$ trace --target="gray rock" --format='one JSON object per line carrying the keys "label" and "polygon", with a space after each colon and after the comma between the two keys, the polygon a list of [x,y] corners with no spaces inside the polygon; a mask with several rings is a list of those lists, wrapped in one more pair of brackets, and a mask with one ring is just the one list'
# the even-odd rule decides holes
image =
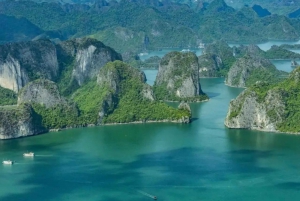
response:
{"label": "gray rock", "polygon": [[280,74],[284,74],[284,73],[276,69],[276,67],[268,60],[254,55],[250,55],[248,54],[243,57],[238,59],[230,69],[226,78],[225,83],[230,86],[234,87],[238,87],[242,88],[250,86],[256,82],[259,81],[265,81],[264,79],[268,78],[269,80],[267,81],[273,81],[277,80],[280,76]]}
{"label": "gray rock", "polygon": [[59,50],[60,54],[59,57],[65,57],[63,58],[70,57],[74,60],[73,65],[72,77],[77,81],[80,87],[86,81],[91,78],[95,77],[99,72],[100,68],[104,66],[108,62],[116,60],[122,60],[122,56],[109,47],[104,45],[103,43],[95,39],[87,38],[82,38],[78,39],[75,39],[63,42],[58,45]]}
{"label": "gray rock", "polygon": [[[230,128],[243,128],[259,130],[268,131],[277,131],[276,125],[282,122],[282,118],[284,114],[285,106],[284,102],[282,99],[282,95],[279,91],[273,90],[269,90],[264,100],[259,100],[257,94],[249,89],[247,89],[242,93],[235,99],[230,102],[229,110],[226,117],[225,121],[225,125]],[[261,84],[260,82],[256,84]]]}
{"label": "gray rock", "polygon": [[56,78],[59,72],[59,68],[57,58],[55,45],[51,41],[47,40],[38,40],[40,41],[35,41],[15,43],[8,44],[0,46],[0,86],[10,89],[17,92],[30,81],[39,78],[44,78],[52,80]]}
{"label": "gray rock", "polygon": [[47,130],[41,126],[41,119],[37,116],[33,110],[30,105],[25,104],[17,107],[13,108],[0,107],[0,139],[8,139],[28,136],[35,135],[41,133],[48,131]]}
{"label": "gray rock", "polygon": [[[157,97],[164,100],[179,100],[189,98],[193,98],[197,99],[199,95],[203,94],[200,84],[199,79],[199,68],[198,59],[195,54],[190,52],[188,53],[175,52],[171,52],[163,57],[160,63],[158,72],[156,80],[154,86],[156,89],[160,87],[167,93],[161,97]],[[161,94],[157,90],[155,94]]]}
{"label": "gray rock", "polygon": [[59,104],[67,104],[67,101],[61,96],[57,87],[55,83],[49,80],[42,79],[38,79],[26,85],[20,92],[18,98],[18,104],[29,103],[37,103],[49,108]]}

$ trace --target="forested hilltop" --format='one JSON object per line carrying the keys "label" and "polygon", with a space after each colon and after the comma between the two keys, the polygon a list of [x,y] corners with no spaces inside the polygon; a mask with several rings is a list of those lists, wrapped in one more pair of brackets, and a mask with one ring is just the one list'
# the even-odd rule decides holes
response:
{"label": "forested hilltop", "polygon": [[[290,19],[286,17],[277,15],[269,15],[265,17],[259,17],[257,13],[250,7],[246,7],[236,10],[229,6],[222,0],[215,0],[209,4],[200,4],[196,9],[185,4],[180,4],[168,1],[151,0],[151,2],[145,1],[137,1],[123,0],[119,2],[113,1],[98,1],[91,5],[81,4],[39,3],[28,1],[17,1],[7,0],[0,3],[0,14],[16,17],[16,19],[22,17],[26,19],[39,29],[36,34],[38,38],[44,37],[59,40],[64,40],[68,38],[90,36],[100,40],[122,53],[130,51],[134,52],[165,47],[197,47],[201,41],[206,43],[211,42],[217,39],[222,39],[232,42],[262,42],[270,39],[287,40],[295,40],[299,39],[300,31],[300,22],[295,19]],[[9,25],[10,29],[18,27],[18,23],[14,22]],[[13,39],[5,37],[8,39],[0,39],[1,43],[13,41]],[[2,35],[10,35],[6,28]],[[18,38],[15,40],[22,40]]]}

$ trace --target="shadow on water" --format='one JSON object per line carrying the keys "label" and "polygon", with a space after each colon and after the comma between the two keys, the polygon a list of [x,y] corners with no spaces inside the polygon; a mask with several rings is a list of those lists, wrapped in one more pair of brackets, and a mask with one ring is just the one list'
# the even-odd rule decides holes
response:
{"label": "shadow on water", "polygon": [[219,96],[220,96],[221,93],[207,92],[205,92],[206,94],[209,98],[213,98]]}
{"label": "shadow on water", "polygon": [[245,148],[263,150],[294,150],[299,151],[300,149],[299,145],[300,143],[300,139],[298,135],[294,135],[278,133],[270,133],[252,130],[242,129],[225,129],[227,137],[231,143],[231,146],[236,146],[237,148],[241,147]]}
{"label": "shadow on water", "polygon": [[283,182],[285,183],[281,183],[275,186],[277,187],[277,188],[290,190],[291,189],[296,190],[300,190],[300,182]]}
{"label": "shadow on water", "polygon": [[191,122],[195,122],[195,121],[199,120],[199,118],[193,117],[192,119],[191,117]]}

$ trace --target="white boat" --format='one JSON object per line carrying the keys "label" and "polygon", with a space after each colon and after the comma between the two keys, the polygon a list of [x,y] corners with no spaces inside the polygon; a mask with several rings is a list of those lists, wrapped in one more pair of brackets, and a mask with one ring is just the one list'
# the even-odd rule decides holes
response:
{"label": "white boat", "polygon": [[137,54],[140,56],[144,56],[150,54],[146,52],[142,53]]}
{"label": "white boat", "polygon": [[182,49],[181,51],[182,53],[186,53],[190,52],[190,49]]}
{"label": "white boat", "polygon": [[32,152],[26,152],[28,153],[24,153],[23,156],[26,157],[33,157],[34,155],[34,153]]}
{"label": "white boat", "polygon": [[4,160],[2,163],[6,165],[12,165],[13,163],[13,161],[9,160]]}
{"label": "white boat", "polygon": [[201,49],[205,48],[205,44],[204,43],[200,43],[198,47],[200,49]]}

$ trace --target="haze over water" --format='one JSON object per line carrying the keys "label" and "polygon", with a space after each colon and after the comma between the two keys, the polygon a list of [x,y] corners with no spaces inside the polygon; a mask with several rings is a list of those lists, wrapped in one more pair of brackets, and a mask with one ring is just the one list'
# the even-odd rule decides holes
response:
{"label": "haze over water", "polygon": [[[169,201],[176,201],[207,200],[212,201],[229,200],[258,201],[295,200],[300,199],[300,178],[299,174],[300,164],[300,136],[243,130],[232,130],[225,128],[223,122],[227,112],[229,102],[243,90],[225,86],[223,77],[213,79],[201,79],[202,88],[211,97],[209,102],[191,104],[194,119],[191,124],[183,125],[164,123],[107,126],[75,129],[25,138],[5,141],[0,141],[0,158],[15,160],[16,164],[9,166],[0,165],[0,201],[7,201],[57,200],[64,201],[142,201],[151,199],[138,192],[138,190],[157,196],[158,200]],[[145,72],[150,85],[155,79],[157,70],[147,70]],[[33,159],[23,158],[22,154],[27,151],[34,151],[37,156]],[[282,66],[282,70],[290,71],[288,67]]]}

